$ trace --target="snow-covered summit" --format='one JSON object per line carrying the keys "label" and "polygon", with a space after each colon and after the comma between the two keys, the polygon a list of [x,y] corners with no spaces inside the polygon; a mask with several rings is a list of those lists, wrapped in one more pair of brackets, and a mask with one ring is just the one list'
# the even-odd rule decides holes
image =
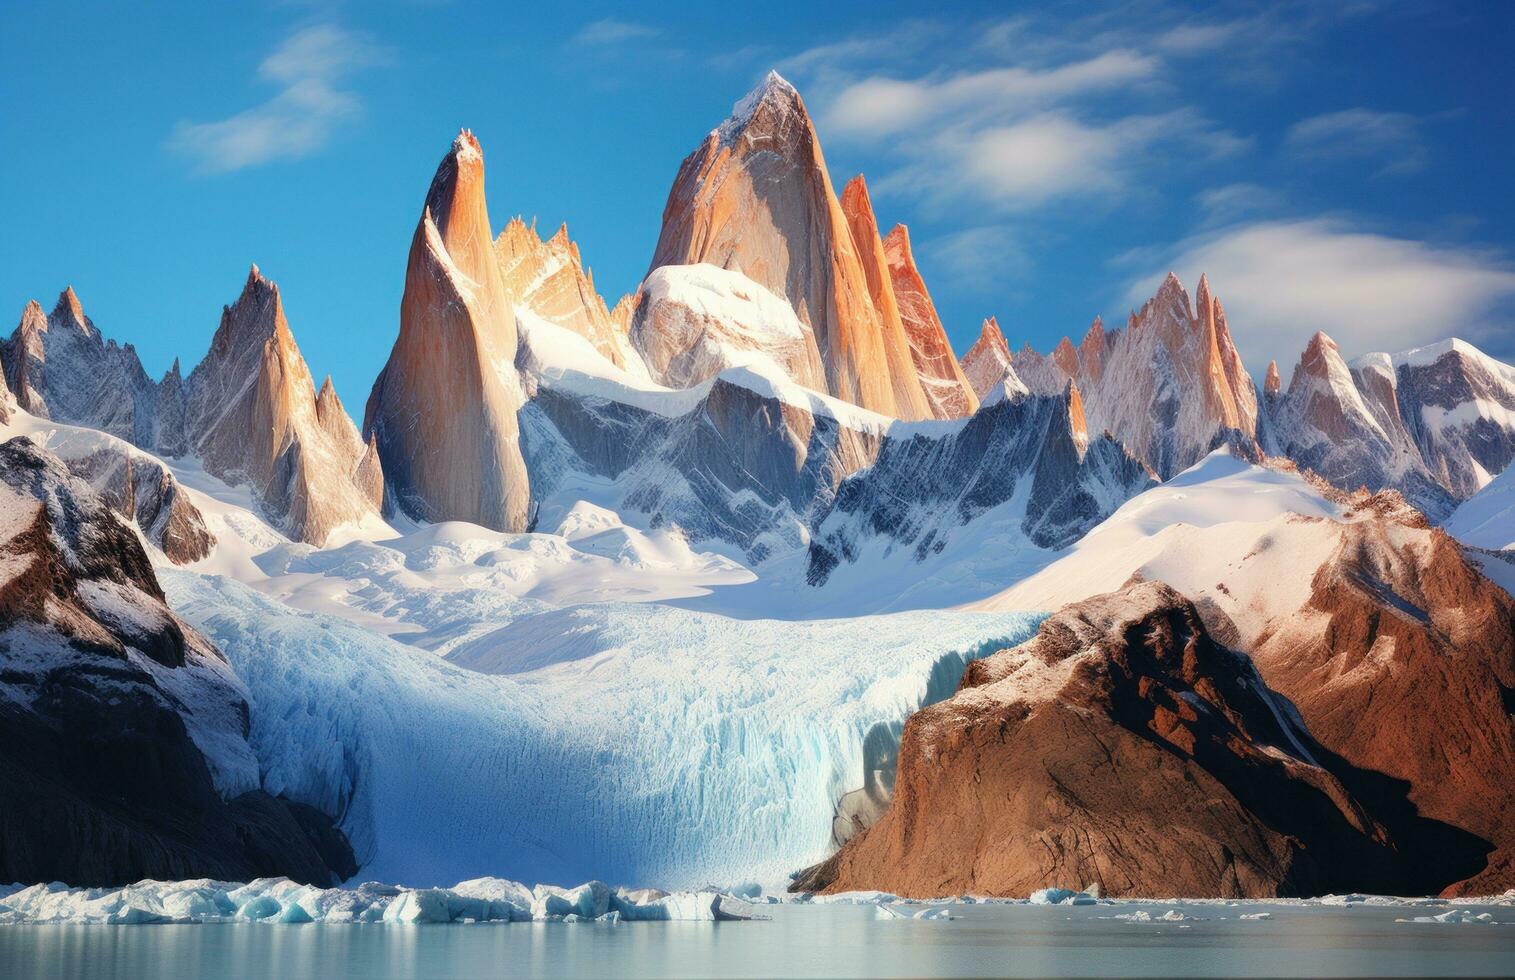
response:
{"label": "snow-covered summit", "polygon": [[736,137],[757,113],[760,107],[766,106],[779,111],[791,111],[797,108],[803,111],[803,105],[798,90],[775,70],[770,70],[758,84],[734,104],[730,115],[713,133],[721,142],[728,142]]}

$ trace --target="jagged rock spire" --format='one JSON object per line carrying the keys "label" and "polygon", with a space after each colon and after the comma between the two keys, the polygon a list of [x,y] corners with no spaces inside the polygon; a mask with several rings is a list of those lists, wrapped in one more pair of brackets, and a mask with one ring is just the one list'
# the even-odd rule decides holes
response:
{"label": "jagged rock spire", "polygon": [[798,92],[778,75],[772,74],[735,106],[731,117],[713,132],[683,161],[669,194],[658,244],[649,267],[708,263],[740,272],[790,304],[807,331],[808,365],[794,381],[890,416],[912,418],[928,413],[916,377],[897,378],[895,366],[908,359],[893,347],[904,330],[875,301],[866,264],[875,263],[876,220],[861,249],[835,192],[814,127]]}
{"label": "jagged rock spire", "polygon": [[528,477],[520,449],[517,417],[523,395],[514,368],[517,338],[514,313],[494,249],[484,192],[484,160],[480,143],[464,129],[437,167],[411,244],[400,313],[399,336],[367,402],[364,430],[376,445],[393,504],[412,518],[431,521],[466,520],[499,530],[526,530],[530,498]]}

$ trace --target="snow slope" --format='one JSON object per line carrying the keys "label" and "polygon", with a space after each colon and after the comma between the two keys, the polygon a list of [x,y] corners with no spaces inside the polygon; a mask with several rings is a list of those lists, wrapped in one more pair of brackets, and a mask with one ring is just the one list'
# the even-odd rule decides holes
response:
{"label": "snow slope", "polygon": [[1469,545],[1496,550],[1515,549],[1515,467],[1510,467],[1494,478],[1475,495],[1459,505],[1444,524],[1446,531]]}
{"label": "snow slope", "polygon": [[1247,606],[1232,617],[1264,622],[1278,610],[1299,609],[1310,590],[1310,575],[1338,544],[1334,536],[1322,534],[1298,517],[1341,519],[1341,509],[1296,474],[1254,466],[1218,449],[1172,479],[1128,501],[1054,563],[972,608],[991,609],[1051,609],[1095,594],[1117,590],[1134,575],[1165,582],[1197,600],[1219,587],[1246,598]]}
{"label": "snow slope", "polygon": [[173,606],[225,650],[250,693],[254,743],[268,789],[340,814],[367,877],[425,886],[487,873],[547,881],[602,879],[677,887],[752,879],[772,883],[827,854],[834,806],[843,794],[862,785],[864,736],[877,725],[898,726],[924,697],[933,666],[945,659],[958,664],[1029,634],[1035,617],[934,612],[877,618],[798,623],[740,621],[653,604],[584,606],[527,616],[454,654],[475,666],[513,674],[483,675],[331,616],[300,612],[228,579],[174,570],[161,574]]}

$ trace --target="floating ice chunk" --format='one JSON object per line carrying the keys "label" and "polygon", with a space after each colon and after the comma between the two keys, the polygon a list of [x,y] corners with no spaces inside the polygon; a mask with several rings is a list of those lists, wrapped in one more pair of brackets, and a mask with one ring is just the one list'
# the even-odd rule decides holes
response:
{"label": "floating ice chunk", "polygon": [[554,915],[566,916],[572,914],[589,919],[597,918],[608,911],[612,893],[610,887],[599,881],[590,881],[570,890],[551,886],[539,885],[534,889],[531,910],[533,918],[542,918]]}
{"label": "floating ice chunk", "polygon": [[216,882],[203,879],[180,882],[145,881],[122,888],[71,889],[58,883],[25,887],[8,893],[0,904],[0,923],[73,923],[140,924],[159,922],[192,923],[238,920],[288,924],[318,922],[382,922],[391,924],[470,923],[525,921],[566,922],[655,920],[720,921],[761,918],[745,900],[715,891],[667,893],[653,888],[614,893],[600,880],[569,888],[526,885],[500,878],[471,879],[450,888],[401,888],[369,881],[353,888],[324,889],[279,878],[243,883]]}
{"label": "floating ice chunk", "polygon": [[260,920],[278,915],[281,911],[280,903],[270,895],[259,895],[248,900],[238,910],[238,915],[244,919],[253,920]]}
{"label": "floating ice chunk", "polygon": [[751,907],[746,901],[711,891],[674,893],[640,904],[633,902],[622,896],[616,896],[615,904],[623,919],[630,921],[725,921],[757,918]]}
{"label": "floating ice chunk", "polygon": [[1030,904],[1045,905],[1090,905],[1097,904],[1098,900],[1095,896],[1082,891],[1074,891],[1070,889],[1053,887],[1036,890],[1029,898]]}
{"label": "floating ice chunk", "polygon": [[1267,920],[1273,918],[1270,912],[1260,912],[1256,913],[1243,913],[1238,918],[1243,921],[1250,921]]}
{"label": "floating ice chunk", "polygon": [[1477,913],[1464,909],[1453,909],[1435,916],[1418,916],[1411,918],[1397,918],[1395,922],[1406,923],[1476,924],[1494,924],[1495,921],[1490,913]]}
{"label": "floating ice chunk", "polygon": [[1171,909],[1166,912],[1155,916],[1145,910],[1138,910],[1128,913],[1116,914],[1111,918],[1136,923],[1177,923],[1199,921],[1205,920],[1189,916],[1177,909]]}

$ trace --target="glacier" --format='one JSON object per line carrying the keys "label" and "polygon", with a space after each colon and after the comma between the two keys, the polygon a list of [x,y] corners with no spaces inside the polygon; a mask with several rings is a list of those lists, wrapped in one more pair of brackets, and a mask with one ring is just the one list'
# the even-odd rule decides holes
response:
{"label": "glacier", "polygon": [[899,725],[926,698],[930,676],[1026,638],[1040,620],[1033,614],[934,611],[837,620],[741,620],[663,605],[614,602],[532,611],[451,649],[448,660],[328,613],[296,609],[228,577],[164,568],[159,574],[174,609],[224,649],[250,696],[253,743],[266,789],[335,814],[354,846],[364,877],[427,887],[491,874],[536,881],[603,880],[679,888],[750,881],[781,888],[791,873],[829,854],[836,804],[865,781],[865,741],[872,730]]}

